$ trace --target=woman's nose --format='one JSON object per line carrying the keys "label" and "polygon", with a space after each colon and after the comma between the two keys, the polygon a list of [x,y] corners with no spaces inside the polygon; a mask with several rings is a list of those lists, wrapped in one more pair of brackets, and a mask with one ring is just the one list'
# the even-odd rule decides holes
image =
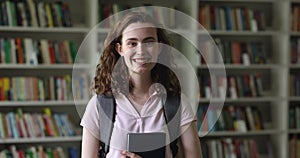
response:
{"label": "woman's nose", "polygon": [[139,43],[136,48],[136,53],[140,54],[144,54],[145,53],[144,44],[143,43]]}

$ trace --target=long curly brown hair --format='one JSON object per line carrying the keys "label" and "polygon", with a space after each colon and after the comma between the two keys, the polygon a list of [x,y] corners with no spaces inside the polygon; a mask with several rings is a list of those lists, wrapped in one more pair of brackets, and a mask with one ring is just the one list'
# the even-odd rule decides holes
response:
{"label": "long curly brown hair", "polygon": [[[108,34],[104,43],[104,49],[100,58],[99,64],[97,65],[96,74],[94,78],[93,89],[98,95],[111,95],[116,92],[120,92],[125,93],[129,92],[133,87],[129,77],[129,73],[124,61],[123,59],[119,60],[121,56],[116,49],[116,44],[121,42],[123,30],[130,24],[139,22],[144,23],[151,23],[156,27],[158,40],[161,43],[165,45],[172,46],[171,42],[167,36],[166,33],[161,24],[160,24],[149,15],[145,13],[141,12],[129,12],[119,21],[117,22]],[[158,61],[155,66],[151,71],[151,75],[153,83],[159,83],[164,86],[168,93],[174,94],[176,93],[180,93],[180,88],[179,81],[173,71],[168,67],[170,66],[177,67],[173,61],[173,57],[170,51],[170,47],[163,47],[162,52],[158,57]]]}

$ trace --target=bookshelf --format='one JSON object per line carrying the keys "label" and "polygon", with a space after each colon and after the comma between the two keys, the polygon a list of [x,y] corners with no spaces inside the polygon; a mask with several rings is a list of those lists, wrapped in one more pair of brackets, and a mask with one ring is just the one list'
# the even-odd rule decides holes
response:
{"label": "bookshelf", "polygon": [[[80,50],[80,43],[86,42],[89,47],[90,54],[78,57],[75,68],[81,73],[88,69],[92,75],[95,65],[87,64],[97,59],[98,45],[106,34],[109,27],[98,29],[96,34],[90,37],[87,41],[83,41],[91,29],[105,16],[104,12],[105,6],[111,6],[118,3],[117,11],[123,8],[147,5],[151,5],[175,8],[200,21],[205,17],[205,12],[211,8],[216,11],[204,20],[203,24],[214,40],[222,42],[220,47],[237,43],[241,46],[253,42],[263,46],[263,55],[264,62],[245,62],[245,58],[237,63],[229,62],[225,63],[226,74],[235,78],[239,76],[255,75],[259,74],[262,84],[260,95],[253,96],[243,95],[231,96],[227,92],[224,108],[231,106],[245,108],[250,106],[258,109],[262,115],[264,128],[260,130],[234,131],[214,131],[201,138],[203,144],[211,146],[218,143],[218,149],[222,142],[246,142],[255,142],[259,148],[258,153],[264,157],[271,156],[282,158],[291,156],[291,147],[295,145],[294,137],[299,136],[300,132],[298,128],[289,128],[290,115],[292,107],[300,107],[300,96],[290,94],[298,88],[290,83],[298,84],[299,79],[292,82],[292,74],[300,74],[299,62],[294,61],[295,56],[292,52],[300,38],[299,29],[291,29],[297,24],[291,24],[298,15],[292,15],[295,7],[300,6],[299,0],[215,0],[197,0],[186,2],[176,1],[153,1],[149,0],[135,1],[130,0],[116,1],[92,0],[88,1],[80,0],[75,3],[70,0],[65,1],[69,5],[72,27],[0,26],[0,36],[8,38],[23,38],[55,40],[72,40],[76,44],[76,48]],[[76,108],[73,100],[13,101],[6,100],[0,102],[1,112],[13,111],[20,107],[26,112],[41,111],[46,107],[50,107],[53,112],[69,112],[75,114],[77,108],[84,108],[88,100],[76,100]],[[36,65],[18,64],[0,64],[1,77],[28,76],[53,76],[72,73],[73,64],[40,64]],[[0,141],[0,147],[6,147],[14,143],[18,147],[25,148],[29,144],[41,144],[48,146],[48,141],[54,144],[60,144],[65,148],[75,145],[80,149],[80,136],[74,137],[64,137],[21,139],[5,139]],[[233,15],[237,12],[243,12],[245,8],[253,12],[253,16],[258,14],[263,20],[259,20],[255,23],[248,21],[244,28],[242,23],[233,23],[227,26],[214,20],[211,24],[204,23],[219,10],[224,14],[229,11]],[[204,78],[210,76],[207,65],[203,63],[199,54],[195,52],[195,47],[175,36],[176,47],[188,58],[198,74]],[[183,32],[192,39],[192,43],[200,45],[203,33],[196,24],[187,25],[191,33],[186,32],[185,28],[171,28],[176,32]],[[199,106],[205,106],[211,103],[223,102],[218,96],[211,99],[205,97],[205,91],[200,88],[202,92],[200,97]],[[217,63],[211,63],[210,68],[217,70],[223,68]],[[73,116],[72,120],[79,125],[80,117]],[[188,93],[192,94],[199,93],[191,89]],[[55,1],[47,0],[44,3],[50,3]],[[199,83],[202,88],[206,85]],[[250,27],[253,25],[257,24],[257,27]],[[236,18],[234,15],[232,21]]]}
{"label": "bookshelf", "polygon": [[[92,13],[89,9],[93,5],[89,2],[81,0],[75,3],[71,1],[65,1],[59,2],[50,0],[44,1],[34,1],[30,0],[20,1],[1,1],[1,24],[0,28],[1,44],[1,62],[0,66],[1,76],[1,99],[0,103],[1,119],[1,126],[8,125],[3,122],[8,114],[11,114],[17,118],[17,111],[22,111],[22,115],[18,115],[17,123],[24,125],[25,129],[18,126],[12,127],[18,130],[18,136],[9,134],[6,130],[1,130],[1,156],[14,154],[16,151],[23,154],[32,154],[26,156],[33,157],[34,152],[41,154],[42,149],[47,156],[58,154],[62,157],[76,157],[80,157],[81,135],[81,129],[79,126],[80,118],[77,113],[72,94],[72,86],[71,82],[72,76],[74,56],[82,41],[93,24],[93,19]],[[41,122],[38,127],[32,120],[46,120],[46,108],[51,112],[52,116],[47,118],[53,121],[57,134],[54,135],[47,133],[40,135],[34,132],[29,133],[27,126],[31,127],[34,126],[36,130],[42,127]],[[11,88],[10,94],[2,93],[4,80],[9,83],[7,88]],[[90,68],[86,61],[76,65],[80,69],[85,69]],[[45,57],[43,53],[49,51],[54,50],[54,57]],[[85,105],[87,97],[75,102],[78,104]],[[15,47],[22,52],[16,55],[12,53]],[[13,12],[9,7],[20,9]],[[13,87],[18,87],[17,91],[12,91]],[[20,54],[24,56],[21,63]],[[73,59],[70,53],[73,49]],[[35,8],[36,14],[31,13]],[[19,46],[16,41],[22,44]],[[54,10],[49,12],[49,8]],[[49,126],[45,122],[44,126]],[[16,18],[17,22],[13,22]],[[63,123],[63,118],[66,119]],[[50,43],[53,44],[51,48]],[[10,121],[13,119],[6,119]],[[12,149],[15,151],[11,153]]]}
{"label": "bookshelf", "polygon": [[[278,118],[278,114],[286,115],[288,105],[287,100],[288,68],[286,67],[288,58],[284,52],[288,51],[287,47],[288,37],[283,34],[289,26],[280,26],[285,25],[289,22],[284,20],[289,16],[289,2],[269,1],[233,1],[199,1],[200,8],[210,6],[214,10],[220,10],[224,9],[224,12],[229,9],[230,14],[235,14],[247,8],[255,13],[256,10],[263,11],[265,19],[264,27],[240,29],[237,23],[235,27],[226,25],[222,28],[219,24],[214,24],[215,26],[208,24],[205,26],[212,26],[209,30],[212,37],[225,42],[223,44],[225,45],[227,41],[233,43],[237,41],[242,42],[257,42],[263,44],[264,54],[266,61],[262,63],[256,63],[246,64],[243,60],[236,64],[236,62],[227,62],[225,65],[227,75],[236,77],[241,75],[250,74],[260,74],[263,87],[260,95],[256,96],[240,95],[236,97],[228,96],[226,99],[224,109],[229,106],[246,108],[244,107],[252,106],[257,107],[263,115],[263,120],[264,129],[260,130],[247,130],[247,132],[233,131],[217,131],[209,133],[206,137],[203,138],[204,142],[218,138],[246,139],[252,139],[256,141],[260,149],[265,149],[264,151],[260,150],[258,152],[260,156],[288,157],[287,144],[286,121],[285,117]],[[200,74],[206,73],[207,68],[205,64],[198,67]],[[281,15],[277,14],[279,7],[285,11]],[[208,98],[207,100],[204,95],[204,100],[199,102],[202,104],[208,103]],[[238,154],[245,153],[245,149],[240,148]],[[230,87],[230,80],[226,80],[228,81]],[[214,68],[218,68],[217,64]],[[280,73],[276,71],[280,69]],[[227,94],[231,94],[229,90]],[[234,16],[233,20],[236,20]]]}
{"label": "bookshelf", "polygon": [[[298,58],[299,60],[298,53],[298,48],[299,30],[298,26],[299,20],[299,1],[291,1],[289,5],[290,9],[290,25],[288,29],[289,33],[289,48],[290,56],[288,57],[289,81],[289,86],[290,88],[288,94],[288,101],[289,107],[288,105],[289,110],[288,121],[288,143],[289,151],[288,149],[289,155],[290,157],[297,156],[299,156],[299,142],[298,144],[299,140],[299,116],[299,104],[298,83],[299,65]],[[295,123],[293,126],[293,122]]]}
{"label": "bookshelf", "polygon": [[[200,15],[201,7],[208,5],[220,8],[224,7],[228,10],[234,10],[244,11],[244,7],[252,11],[252,14],[258,14],[262,20],[256,20],[256,26],[236,29],[231,28],[219,29],[207,29],[213,38],[230,43],[239,42],[251,45],[257,45],[255,49],[261,49],[262,54],[258,54],[259,57],[254,57],[250,63],[246,64],[241,61],[235,63],[229,62],[225,64],[226,75],[241,78],[254,78],[258,76],[263,87],[255,87],[255,89],[261,88],[258,95],[254,96],[247,94],[235,97],[226,96],[224,108],[229,106],[246,108],[247,106],[256,107],[261,114],[264,128],[259,130],[248,130],[247,132],[239,131],[219,131],[211,132],[207,135],[201,138],[203,143],[207,145],[207,141],[213,140],[232,139],[231,141],[240,140],[250,141],[255,143],[259,150],[255,151],[262,157],[287,157],[288,153],[288,146],[287,129],[286,125],[287,121],[288,103],[288,76],[289,68],[287,67],[288,59],[287,54],[282,52],[288,52],[288,36],[284,35],[288,28],[286,18],[289,17],[289,1],[282,2],[274,0],[266,0],[262,1],[250,0],[245,1],[237,0],[216,0],[202,1],[198,0],[183,4],[177,1],[167,4],[167,2],[151,2],[152,5],[169,6],[174,6],[181,11],[198,20]],[[200,64],[200,56],[196,52],[191,44],[183,40],[177,43],[181,43],[179,50],[183,52],[195,68],[196,72],[205,77],[209,76],[208,66],[204,63]],[[182,31],[186,28],[173,28],[175,32],[183,32],[192,39],[191,43],[201,44],[202,35],[206,35],[195,25],[191,24],[188,28],[193,34]],[[103,4],[104,9],[106,4],[112,6],[116,4],[123,6],[132,6],[145,4],[149,1],[135,2],[128,1],[107,3],[99,1]],[[210,103],[217,103],[223,101],[218,96],[211,99],[201,96],[199,106],[206,105]],[[211,63],[210,68],[217,70],[223,68],[217,63]],[[275,11],[281,10],[284,5],[284,13],[279,14]],[[200,93],[192,90],[190,93]],[[284,117],[277,117],[283,113]],[[243,44],[238,43],[241,48]],[[255,77],[249,77],[249,73],[251,75]],[[200,82],[200,87],[204,86]],[[256,62],[256,58],[259,58]],[[246,82],[247,80],[241,82]]]}

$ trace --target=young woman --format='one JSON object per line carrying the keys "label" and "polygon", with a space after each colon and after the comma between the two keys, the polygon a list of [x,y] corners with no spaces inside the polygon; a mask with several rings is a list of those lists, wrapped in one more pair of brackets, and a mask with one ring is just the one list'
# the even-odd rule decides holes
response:
{"label": "young woman", "polygon": [[[110,150],[106,157],[111,158],[123,158],[127,157],[134,158],[140,158],[139,155],[126,151],[126,137],[127,133],[140,133],[166,131],[163,110],[163,98],[161,94],[170,93],[180,93],[181,99],[181,111],[180,130],[183,132],[179,138],[181,143],[181,150],[186,158],[200,158],[202,157],[200,144],[196,128],[196,118],[185,96],[181,94],[178,80],[172,71],[162,64],[168,65],[172,65],[172,56],[169,49],[163,45],[171,46],[170,42],[161,26],[151,17],[145,13],[137,12],[130,12],[123,17],[115,26],[108,35],[104,44],[104,50],[100,59],[100,63],[97,67],[96,76],[94,79],[94,89],[97,95],[113,95],[116,100],[116,112],[115,121],[110,143]],[[82,150],[82,158],[96,158],[99,148],[99,114],[97,108],[97,96],[95,95],[90,99],[83,117],[81,123],[83,127]],[[166,150],[166,158],[172,158],[172,153],[168,147]],[[164,85],[162,89],[160,85]]]}

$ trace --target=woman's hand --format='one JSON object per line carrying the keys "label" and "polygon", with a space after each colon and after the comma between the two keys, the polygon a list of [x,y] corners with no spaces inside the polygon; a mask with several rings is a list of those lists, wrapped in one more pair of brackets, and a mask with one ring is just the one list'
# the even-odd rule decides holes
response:
{"label": "woman's hand", "polygon": [[122,157],[120,158],[143,158],[135,154],[125,150],[123,151],[122,151],[121,155],[122,153]]}

